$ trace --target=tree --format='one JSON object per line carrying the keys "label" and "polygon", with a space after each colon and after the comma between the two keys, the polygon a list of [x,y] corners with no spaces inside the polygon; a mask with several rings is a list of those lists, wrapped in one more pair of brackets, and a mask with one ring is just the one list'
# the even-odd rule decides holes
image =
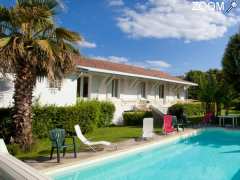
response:
{"label": "tree", "polygon": [[20,144],[23,150],[27,150],[31,147],[32,141],[32,122],[31,117],[33,89],[36,83],[37,77],[46,77],[51,80],[63,78],[65,74],[71,72],[74,68],[73,56],[77,53],[73,43],[81,40],[79,34],[61,27],[57,27],[54,22],[54,18],[58,5],[57,0],[16,0],[16,5],[13,7],[7,8],[0,6],[0,71],[2,74],[11,73],[15,75],[14,88],[14,99],[13,118],[15,126],[15,131],[14,142]]}
{"label": "tree", "polygon": [[[199,84],[200,84],[201,78],[203,78],[203,77],[205,73],[205,72],[200,71],[196,70],[192,70],[188,72],[187,71],[185,78],[184,78],[185,80]],[[191,99],[199,99],[199,86],[193,86],[189,88],[188,91],[188,98]]]}
{"label": "tree", "polygon": [[232,85],[234,89],[238,92],[240,92],[240,35],[238,34],[236,34],[231,37],[225,50],[225,51],[222,62],[223,70],[223,71],[228,82],[228,83]]}
{"label": "tree", "polygon": [[212,106],[215,102],[216,95],[217,91],[217,84],[216,80],[212,74],[208,74],[204,76],[201,76],[201,78],[199,86],[199,99],[203,102],[205,103],[206,111],[207,112],[213,111],[212,110],[211,104]]}

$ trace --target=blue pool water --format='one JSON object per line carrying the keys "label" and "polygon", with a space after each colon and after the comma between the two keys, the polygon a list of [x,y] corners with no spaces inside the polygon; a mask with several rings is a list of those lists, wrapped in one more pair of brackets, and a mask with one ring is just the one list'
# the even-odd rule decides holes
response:
{"label": "blue pool water", "polygon": [[52,176],[56,180],[116,180],[152,180],[156,179],[163,180],[240,180],[240,131],[233,131],[221,129],[209,129],[203,131],[198,135],[166,145],[156,147],[112,160],[105,161],[85,168],[74,169],[59,173]]}

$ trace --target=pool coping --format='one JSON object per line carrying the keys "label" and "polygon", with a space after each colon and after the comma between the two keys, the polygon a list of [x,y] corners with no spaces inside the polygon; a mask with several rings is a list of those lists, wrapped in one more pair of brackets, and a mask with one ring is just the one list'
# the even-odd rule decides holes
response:
{"label": "pool coping", "polygon": [[156,146],[168,144],[176,141],[196,135],[205,128],[201,128],[203,129],[193,129],[189,132],[186,132],[183,134],[180,133],[173,136],[171,136],[160,140],[144,143],[146,144],[141,144],[131,147],[127,149],[118,150],[99,155],[98,157],[94,156],[86,159],[77,161],[70,163],[59,165],[55,167],[52,167],[41,170],[40,171],[45,174],[49,176],[64,171],[71,170],[77,168],[85,167],[86,166],[93,165],[102,161],[114,159],[125,155],[135,153],[133,152],[141,151],[147,149],[152,148]]}

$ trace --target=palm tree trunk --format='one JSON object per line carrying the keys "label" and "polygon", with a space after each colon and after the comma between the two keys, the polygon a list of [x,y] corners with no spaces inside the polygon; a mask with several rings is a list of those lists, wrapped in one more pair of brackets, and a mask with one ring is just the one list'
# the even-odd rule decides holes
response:
{"label": "palm tree trunk", "polygon": [[26,151],[30,150],[32,142],[33,142],[32,137],[32,99],[33,89],[36,82],[36,75],[34,71],[34,68],[29,65],[25,63],[23,63],[18,65],[15,79],[14,88],[15,89],[13,98],[14,98],[13,118],[15,127],[15,133],[14,142],[20,145],[21,148]]}

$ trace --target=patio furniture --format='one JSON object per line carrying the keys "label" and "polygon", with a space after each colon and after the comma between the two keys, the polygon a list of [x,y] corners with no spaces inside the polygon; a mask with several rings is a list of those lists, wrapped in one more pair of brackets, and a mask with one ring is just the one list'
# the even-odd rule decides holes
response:
{"label": "patio furniture", "polygon": [[46,180],[50,180],[50,178],[40,173],[35,169],[21,161],[16,158],[10,154],[9,154],[6,146],[3,140],[4,139],[0,139],[0,179],[3,180]]}
{"label": "patio furniture", "polygon": [[179,121],[176,116],[172,116],[172,124],[174,129],[175,127],[178,132],[180,128],[181,129],[184,131],[184,123]]}
{"label": "patio furniture", "polygon": [[153,118],[144,118],[143,121],[143,133],[142,137],[143,139],[152,138],[153,136]]}
{"label": "patio furniture", "polygon": [[238,119],[240,116],[240,115],[223,115],[221,116],[217,116],[219,120],[219,126],[225,126],[225,119],[232,119],[232,126],[233,128],[236,127]]}
{"label": "patio furniture", "polygon": [[76,148],[75,137],[71,137],[73,141],[73,144],[65,144],[65,142],[66,134],[64,129],[59,129],[57,128],[50,131],[50,139],[52,143],[51,153],[50,155],[50,159],[52,159],[53,153],[55,148],[57,151],[57,161],[59,164],[60,160],[60,151],[63,151],[63,158],[65,155],[67,147],[69,147],[73,146],[74,155],[75,159],[77,156],[76,152]]}
{"label": "patio furniture", "polygon": [[8,154],[8,152],[7,148],[3,139],[0,139],[0,153]]}
{"label": "patio furniture", "polygon": [[172,125],[172,116],[170,115],[164,115],[164,117],[163,130],[164,134],[168,135],[166,134],[173,132],[174,130],[173,126]]}
{"label": "patio furniture", "polygon": [[192,121],[188,120],[188,118],[186,114],[182,114],[180,118],[180,122],[182,122],[183,123],[185,127],[187,127],[191,126],[193,129],[193,125],[194,125]]}
{"label": "patio furniture", "polygon": [[214,115],[212,112],[209,112],[205,114],[203,118],[203,122],[204,124],[208,124],[211,123],[212,119],[213,121]]}
{"label": "patio furniture", "polygon": [[85,138],[85,137],[82,133],[81,129],[79,125],[76,125],[74,126],[76,134],[80,141],[84,144],[88,146],[91,150],[95,152],[97,151],[95,147],[96,146],[100,145],[107,146],[114,146],[116,150],[117,148],[117,146],[107,141],[102,141],[92,142]]}

